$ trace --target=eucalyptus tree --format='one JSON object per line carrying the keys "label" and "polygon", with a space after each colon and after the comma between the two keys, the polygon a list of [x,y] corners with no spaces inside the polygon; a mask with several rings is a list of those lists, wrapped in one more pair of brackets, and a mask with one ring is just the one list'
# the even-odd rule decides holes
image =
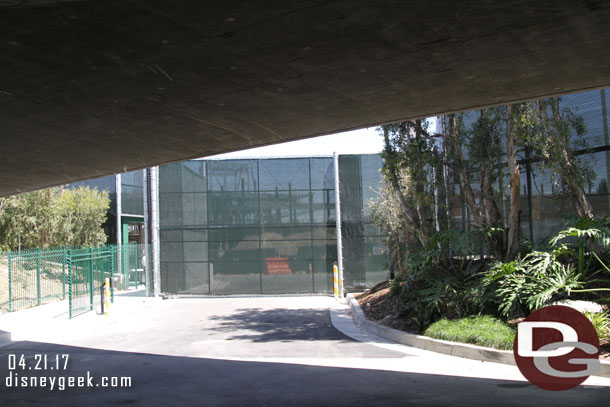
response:
{"label": "eucalyptus tree", "polygon": [[584,186],[592,176],[589,170],[581,163],[577,159],[572,152],[573,146],[583,142],[586,129],[583,118],[568,108],[560,106],[561,98],[553,97],[532,102],[536,113],[537,126],[531,136],[531,143],[545,164],[558,174],[565,185],[573,202],[578,216],[592,218],[594,217],[594,210],[584,192]]}
{"label": "eucalyptus tree", "polygon": [[517,123],[521,122],[515,120],[516,117],[520,117],[520,113],[526,105],[518,105],[513,109],[513,105],[506,105],[506,154],[509,177],[509,182],[510,198],[506,229],[506,241],[505,258],[511,260],[517,252],[519,246],[520,232],[520,180],[521,176],[520,169],[516,154],[515,135],[515,128],[524,128]]}
{"label": "eucalyptus tree", "polygon": [[383,172],[400,205],[408,229],[414,234],[421,245],[425,246],[427,241],[439,224],[438,217],[438,188],[442,185],[441,156],[435,135],[428,132],[428,122],[422,120],[413,120],[379,127],[384,139],[384,150],[382,154],[384,159]]}
{"label": "eucalyptus tree", "polygon": [[[505,116],[505,107],[478,110],[476,113],[478,116],[469,129],[464,124],[464,114],[451,114],[447,116],[449,124],[448,130],[443,136],[448,140],[448,144],[451,148],[450,165],[458,176],[462,193],[476,227],[487,230],[487,239],[490,251],[493,255],[500,256],[504,250],[504,240],[502,232],[503,224],[502,216],[496,203],[496,193],[493,188],[501,173],[498,163],[503,152],[502,141]],[[471,182],[471,172],[478,172],[479,176],[480,192],[478,201]]]}

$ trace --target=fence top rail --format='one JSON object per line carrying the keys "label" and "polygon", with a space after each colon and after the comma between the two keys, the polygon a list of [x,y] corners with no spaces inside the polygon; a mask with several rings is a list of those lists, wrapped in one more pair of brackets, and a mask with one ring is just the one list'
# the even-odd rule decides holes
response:
{"label": "fence top rail", "polygon": [[41,254],[40,256],[32,255],[21,255],[17,254],[17,255],[12,254],[6,257],[10,257],[12,262],[33,261],[38,259],[47,261],[48,260],[54,260],[63,261],[63,254],[59,253],[55,253],[53,254]]}
{"label": "fence top rail", "polygon": [[84,254],[72,255],[71,258],[72,263],[80,261],[96,260],[105,259],[109,259],[113,257],[111,252],[104,254],[94,253],[90,255]]}
{"label": "fence top rail", "polygon": [[69,250],[72,258],[79,257],[88,257],[92,255],[97,256],[109,256],[114,252],[129,252],[137,250],[138,244],[128,244],[130,245],[117,246],[113,245],[93,247],[91,248],[73,248],[67,247],[43,249],[30,249],[18,251],[14,251],[0,252],[0,258],[9,257],[14,261],[42,259],[62,257]]}

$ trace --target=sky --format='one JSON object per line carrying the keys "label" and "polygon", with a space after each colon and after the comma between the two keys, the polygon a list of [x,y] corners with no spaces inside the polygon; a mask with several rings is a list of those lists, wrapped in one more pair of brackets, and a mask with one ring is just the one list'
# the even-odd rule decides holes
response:
{"label": "sky", "polygon": [[335,151],[339,154],[372,154],[381,152],[383,148],[383,138],[375,131],[375,127],[363,129],[289,142],[263,147],[259,147],[240,151],[212,156],[205,158],[220,159],[251,158],[276,157],[296,157],[319,156],[331,156]]}

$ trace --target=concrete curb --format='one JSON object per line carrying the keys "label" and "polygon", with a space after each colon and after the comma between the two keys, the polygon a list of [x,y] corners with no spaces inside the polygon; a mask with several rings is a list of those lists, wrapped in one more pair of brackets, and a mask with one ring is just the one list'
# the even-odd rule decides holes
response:
{"label": "concrete curb", "polygon": [[[425,336],[408,333],[384,326],[374,321],[367,319],[358,302],[355,298],[353,294],[347,294],[347,302],[351,310],[354,321],[360,327],[373,334],[392,341],[417,348],[444,354],[476,360],[514,365],[516,365],[512,351],[505,351],[473,345],[434,339]],[[606,362],[601,362],[601,372],[596,376],[610,377],[610,363]]]}

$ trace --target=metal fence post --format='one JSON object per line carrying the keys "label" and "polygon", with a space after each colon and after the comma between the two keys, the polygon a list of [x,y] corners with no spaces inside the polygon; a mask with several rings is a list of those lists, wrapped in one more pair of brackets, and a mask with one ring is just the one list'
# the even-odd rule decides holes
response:
{"label": "metal fence post", "polygon": [[129,277],[129,260],[128,255],[129,257],[129,252],[127,251],[126,253],[126,247],[122,244],[120,249],[121,263],[121,273],[123,276],[123,282],[122,289],[125,290],[129,285],[130,278]]}
{"label": "metal fence post", "polygon": [[89,272],[90,282],[89,286],[90,302],[90,310],[93,310],[93,305],[94,299],[93,301],[94,291],[94,283],[93,262],[93,248],[89,248]]}
{"label": "metal fence post", "polygon": [[62,246],[63,257],[62,266],[62,299],[65,300],[66,296],[66,254],[67,256],[66,249],[66,245]]}
{"label": "metal fence post", "polygon": [[335,199],[336,232],[337,248],[337,261],[339,285],[339,296],[342,300],[344,297],[343,255],[342,246],[341,212],[340,191],[339,166],[339,160],[336,151],[333,156]]}
{"label": "metal fence post", "polygon": [[160,296],[160,253],[159,230],[159,167],[153,167],[150,169],[151,173],[151,240],[152,246],[151,261],[153,273],[152,283],[153,287],[153,295],[156,297]]}
{"label": "metal fence post", "polygon": [[144,236],[144,247],[143,260],[142,262],[144,270],[144,277],[146,296],[151,296],[151,287],[150,268],[151,260],[148,249],[150,242],[150,238],[149,234],[150,230],[149,201],[148,197],[149,195],[149,188],[150,184],[148,178],[149,171],[146,169],[143,170],[143,204],[144,224],[144,228],[143,232]]}
{"label": "metal fence post", "polygon": [[13,312],[12,288],[12,252],[8,252],[8,288],[9,312]]}
{"label": "metal fence post", "polygon": [[41,305],[41,289],[40,285],[41,285],[40,277],[41,269],[40,271],[41,261],[41,256],[40,249],[38,246],[37,251],[37,267],[36,271],[37,291],[37,305]]}
{"label": "metal fence post", "polygon": [[136,289],[138,288],[140,279],[138,265],[138,258],[139,256],[138,245],[136,242],[134,246],[135,264],[135,275],[136,279],[135,284]]}
{"label": "metal fence post", "polygon": [[[121,173],[115,175],[116,217],[116,239],[117,248],[121,247],[123,242],[122,229],[122,184]],[[122,261],[122,252],[117,252],[118,257],[117,266],[117,273],[124,273]]]}
{"label": "metal fence post", "polygon": [[69,319],[73,318],[72,317],[73,306],[72,299],[72,266],[71,251],[69,248],[66,253],[66,263],[68,271],[68,287],[69,309]]}

